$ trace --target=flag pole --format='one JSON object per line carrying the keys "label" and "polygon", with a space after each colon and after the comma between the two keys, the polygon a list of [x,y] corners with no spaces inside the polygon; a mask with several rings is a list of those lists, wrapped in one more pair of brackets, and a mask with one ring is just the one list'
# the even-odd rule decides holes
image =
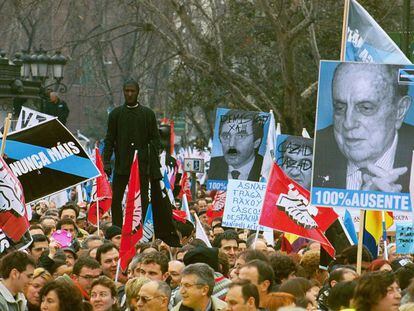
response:
{"label": "flag pole", "polygon": [[341,49],[340,59],[341,61],[345,61],[345,49],[347,37],[348,20],[349,12],[349,8],[350,0],[345,0],[344,5],[343,25],[342,30]]}
{"label": "flag pole", "polygon": [[115,283],[118,282],[119,275],[120,269],[120,259],[119,257],[117,264],[117,268],[115,278]]}
{"label": "flag pole", "polygon": [[98,196],[96,201],[97,217],[97,235],[100,236],[100,219],[99,215],[100,217],[99,208],[99,200]]}
{"label": "flag pole", "polygon": [[382,221],[383,235],[383,239],[384,249],[383,256],[385,260],[388,260],[387,240],[386,227],[385,212],[383,211],[381,211]]}
{"label": "flag pole", "polygon": [[365,218],[365,212],[362,208],[360,211],[359,236],[358,239],[357,258],[357,272],[360,276],[361,275],[362,265],[362,256],[363,238],[363,234]]}
{"label": "flag pole", "polygon": [[8,115],[5,119],[4,126],[4,130],[2,139],[2,143],[0,151],[0,156],[3,157],[4,153],[7,136],[10,128],[12,115],[11,113],[8,113]]}

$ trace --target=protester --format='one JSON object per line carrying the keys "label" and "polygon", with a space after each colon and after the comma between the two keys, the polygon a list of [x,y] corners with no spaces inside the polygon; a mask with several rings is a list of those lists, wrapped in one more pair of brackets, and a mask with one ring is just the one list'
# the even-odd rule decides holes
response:
{"label": "protester", "polygon": [[207,264],[201,263],[193,264],[188,266],[183,270],[180,288],[180,293],[182,297],[182,301],[177,304],[173,309],[173,311],[185,310],[188,308],[203,310],[209,309],[214,311],[223,310],[226,308],[227,304],[221,300],[212,296],[214,285],[214,271]]}
{"label": "protester", "polygon": [[399,308],[401,300],[401,290],[397,283],[394,275],[390,272],[376,271],[378,272],[370,272],[363,274],[359,280],[354,292],[354,295],[352,301],[352,306],[357,310],[377,311],[378,310],[397,311]]}
{"label": "protester", "polygon": [[227,310],[238,311],[244,310],[249,311],[255,311],[259,309],[260,302],[259,293],[256,286],[250,282],[246,280],[242,280],[230,284],[228,292],[226,296]]}
{"label": "protester", "polygon": [[138,310],[137,309],[137,304],[140,297],[139,296],[139,292],[142,286],[143,285],[149,281],[148,279],[141,277],[135,277],[128,280],[125,286],[126,303],[127,309],[127,310],[132,311]]}
{"label": "protester", "polygon": [[278,311],[280,307],[287,306],[295,306],[296,300],[295,296],[291,294],[283,292],[273,292],[268,294],[266,299],[264,303],[264,308],[269,311]]}
{"label": "protester", "polygon": [[47,250],[49,247],[49,240],[46,235],[40,234],[36,234],[32,236],[32,242],[28,247],[28,251],[29,253],[38,264],[39,259],[43,252]]}
{"label": "protester", "polygon": [[1,277],[0,286],[0,310],[5,311],[25,311],[27,303],[23,293],[26,286],[32,281],[35,265],[35,260],[24,252],[16,251],[10,253],[3,257],[0,263],[0,273]]}
{"label": "protester", "polygon": [[27,286],[24,293],[27,300],[27,311],[36,311],[40,310],[40,302],[41,304],[40,296],[40,291],[46,283],[52,280],[51,274],[43,268],[36,268],[33,273],[33,278],[31,282]]}
{"label": "protester", "polygon": [[102,273],[114,281],[115,277],[117,269],[117,265],[119,258],[119,252],[117,248],[114,244],[110,243],[106,243],[97,248],[96,259],[100,264],[102,269]]}
{"label": "protester", "polygon": [[259,293],[260,299],[260,307],[263,308],[267,297],[268,293],[270,293],[273,285],[274,279],[274,274],[273,270],[269,264],[261,260],[256,259],[248,262],[240,269],[239,278],[242,280],[248,280],[257,287]]}
{"label": "protester", "polygon": [[118,311],[119,309],[117,301],[117,292],[115,284],[111,279],[105,276],[101,276],[94,280],[91,285],[90,300],[92,306],[94,311]]}
{"label": "protester", "polygon": [[345,282],[340,282],[335,285],[330,292],[329,296],[327,300],[327,307],[329,307],[329,310],[336,311],[346,309],[351,307],[351,302],[357,283],[356,281],[343,281]]}
{"label": "protester", "polygon": [[69,281],[63,278],[59,278],[55,280],[48,283],[42,288],[40,292],[41,306],[41,311],[47,311],[51,310],[56,311],[72,311],[76,310],[83,311],[89,310],[86,303],[83,303],[81,294],[79,290]]}
{"label": "protester", "polygon": [[228,256],[229,263],[232,268],[235,264],[236,259],[238,254],[238,236],[236,231],[232,230],[227,230],[217,236],[216,236],[212,244],[212,246],[219,248],[222,251]]}
{"label": "protester", "polygon": [[64,125],[66,124],[69,113],[70,112],[66,102],[59,98],[58,93],[56,92],[51,92],[49,96],[50,96],[50,100],[46,102],[46,104],[44,108],[44,113],[53,116],[58,117],[59,121]]}
{"label": "protester", "polygon": [[[125,99],[125,104],[114,109],[110,113],[108,119],[108,126],[105,141],[103,156],[103,160],[106,174],[110,177],[112,172],[111,163],[112,154],[115,153],[115,165],[112,186],[113,193],[111,210],[113,224],[121,228],[123,224],[122,209],[121,202],[123,198],[125,189],[129,180],[130,168],[132,163],[134,151],[138,150],[138,156],[140,171],[141,202],[144,215],[146,211],[148,203],[148,191],[150,178],[156,178],[159,176],[150,176],[151,172],[150,168],[152,160],[149,155],[152,148],[148,145],[153,145],[157,151],[160,145],[160,138],[156,118],[154,112],[149,108],[139,103],[137,99],[139,94],[140,89],[138,83],[132,79],[128,79],[123,86],[123,91]],[[160,178],[163,176],[158,172]]]}
{"label": "protester", "polygon": [[143,284],[139,292],[137,304],[137,311],[151,311],[155,310],[160,311],[168,311],[168,307],[171,296],[171,289],[168,284],[162,281],[150,281],[144,284]]}
{"label": "protester", "polygon": [[151,280],[155,280],[164,281],[168,276],[168,259],[163,253],[159,252],[155,252],[153,253],[149,253],[144,255],[141,260],[140,271],[140,276],[147,278]]}
{"label": "protester", "polygon": [[72,274],[72,279],[82,294],[84,300],[89,300],[89,294],[91,287],[92,281],[102,275],[102,270],[100,265],[98,261],[89,257],[80,257],[75,263],[73,267]]}

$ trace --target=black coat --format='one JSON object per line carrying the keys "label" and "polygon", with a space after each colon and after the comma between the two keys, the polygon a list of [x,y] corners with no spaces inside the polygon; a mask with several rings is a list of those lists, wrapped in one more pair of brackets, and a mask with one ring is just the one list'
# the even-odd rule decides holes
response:
{"label": "black coat", "polygon": [[115,152],[115,173],[121,175],[129,175],[135,149],[138,150],[138,155],[140,171],[140,176],[148,176],[152,178],[161,178],[159,167],[158,152],[160,144],[160,139],[155,114],[150,108],[140,105],[135,108],[129,108],[125,105],[116,108],[109,113],[107,133],[105,139],[103,158],[105,168],[110,167],[110,160],[113,152]]}
{"label": "black coat", "polygon": [[45,104],[44,113],[57,117],[60,122],[65,125],[70,111],[65,101],[64,101],[60,99],[59,98],[57,103],[52,103],[48,100]]}
{"label": "black coat", "polygon": [[[223,155],[219,157],[212,157],[210,161],[210,167],[208,177],[211,180],[228,180],[228,173],[229,167]],[[259,181],[260,177],[263,160],[263,158],[260,154],[256,154],[255,158],[254,163],[249,173],[247,180],[252,181]]]}

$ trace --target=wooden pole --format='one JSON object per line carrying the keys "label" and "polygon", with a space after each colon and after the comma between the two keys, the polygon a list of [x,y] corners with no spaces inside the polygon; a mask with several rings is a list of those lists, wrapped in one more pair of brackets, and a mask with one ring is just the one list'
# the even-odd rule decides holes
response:
{"label": "wooden pole", "polygon": [[345,0],[344,5],[343,25],[342,30],[341,49],[340,59],[341,61],[345,61],[345,49],[347,38],[348,19],[349,13],[349,8],[350,0]]}
{"label": "wooden pole", "polygon": [[365,211],[361,209],[360,212],[359,234],[358,242],[357,257],[357,272],[360,276],[361,275],[362,265],[362,255],[363,239],[363,235],[365,216]]}
{"label": "wooden pole", "polygon": [[10,128],[12,115],[10,112],[7,117],[5,119],[4,126],[4,130],[3,134],[1,147],[0,152],[0,156],[3,157],[5,149],[6,141],[8,133]]}
{"label": "wooden pole", "polygon": [[99,200],[98,195],[96,201],[97,217],[97,235],[100,236],[100,220],[99,205]]}

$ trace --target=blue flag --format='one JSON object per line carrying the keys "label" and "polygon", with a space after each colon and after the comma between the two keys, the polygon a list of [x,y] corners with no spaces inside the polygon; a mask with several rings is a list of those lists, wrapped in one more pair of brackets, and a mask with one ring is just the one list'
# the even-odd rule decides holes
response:
{"label": "blue flag", "polygon": [[410,60],[405,55],[388,35],[359,3],[355,0],[350,0],[349,11],[347,21],[347,28],[345,54],[345,61],[367,62],[393,64],[411,64]]}
{"label": "blue flag", "polygon": [[143,236],[140,242],[146,243],[150,242],[154,234],[154,225],[153,221],[152,204],[149,204],[148,206],[146,215],[143,226]]}

